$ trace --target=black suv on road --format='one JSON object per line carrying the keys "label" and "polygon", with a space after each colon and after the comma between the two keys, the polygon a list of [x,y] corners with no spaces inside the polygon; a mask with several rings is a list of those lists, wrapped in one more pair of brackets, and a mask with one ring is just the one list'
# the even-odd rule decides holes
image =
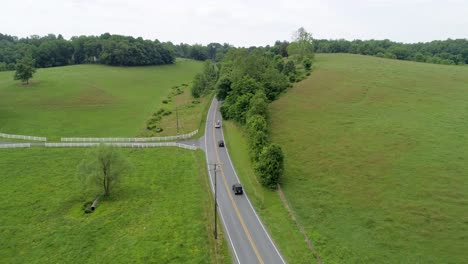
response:
{"label": "black suv on road", "polygon": [[243,189],[241,184],[237,183],[232,185],[232,190],[234,191],[235,195],[239,195],[237,194],[242,195],[243,193]]}

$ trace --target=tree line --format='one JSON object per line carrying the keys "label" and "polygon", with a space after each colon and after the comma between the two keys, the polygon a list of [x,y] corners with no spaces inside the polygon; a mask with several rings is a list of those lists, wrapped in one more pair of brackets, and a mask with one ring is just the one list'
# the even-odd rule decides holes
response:
{"label": "tree line", "polygon": [[175,62],[175,48],[173,44],[169,42],[164,43],[157,40],[145,40],[140,37],[136,38],[129,36],[113,35],[106,33],[99,36],[83,36],[73,37],[69,40],[64,39],[63,36],[51,34],[42,37],[34,36],[23,38],[0,34],[0,71],[10,70],[14,70],[18,61],[25,57],[30,57],[34,62],[34,67],[41,68],[88,63],[96,63],[119,66],[135,66],[152,65],[171,64]]}
{"label": "tree line", "polygon": [[379,57],[395,59],[439,64],[456,65],[461,65],[468,64],[468,39],[449,39],[441,41],[440,40],[423,43],[412,43],[410,44],[394,42],[389,40],[355,40],[351,41],[343,40],[314,40],[314,51],[318,53],[349,53],[375,56]]}
{"label": "tree line", "polygon": [[175,53],[177,57],[186,58],[203,61],[206,60],[210,60],[219,62],[223,59],[224,55],[232,46],[226,43],[222,44],[216,43],[211,43],[205,46],[200,44],[196,44],[192,45],[184,43],[179,43],[181,44],[175,45]]}
{"label": "tree line", "polygon": [[310,34],[301,28],[297,33],[295,39],[289,46],[287,58],[273,52],[268,48],[264,47],[238,48],[230,48],[219,63],[212,61],[207,61],[202,72],[196,75],[192,87],[192,96],[199,97],[214,91],[218,99],[223,101],[221,108],[221,113],[224,119],[234,121],[244,128],[247,135],[249,147],[249,154],[255,166],[255,171],[259,180],[265,188],[275,189],[280,182],[283,173],[284,161],[284,155],[280,146],[270,142],[268,128],[268,104],[278,98],[280,94],[297,81],[304,77],[303,71],[310,75],[313,53],[312,39]]}

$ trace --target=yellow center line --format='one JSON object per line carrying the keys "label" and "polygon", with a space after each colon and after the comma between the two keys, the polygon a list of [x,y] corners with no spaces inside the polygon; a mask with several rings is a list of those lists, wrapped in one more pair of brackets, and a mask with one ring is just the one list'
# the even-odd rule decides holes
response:
{"label": "yellow center line", "polygon": [[[223,177],[223,182],[227,192],[235,211],[244,231],[252,247],[257,258],[261,264],[264,264],[263,260],[259,253],[257,248],[248,230],[236,204],[230,191],[229,187],[227,183],[227,179],[222,168],[222,166],[219,166],[220,170]],[[218,146],[216,140],[216,130],[214,126],[213,127],[213,138],[215,149],[217,161],[220,165],[221,164],[218,150]],[[213,114],[213,120],[214,122],[216,116],[217,102],[215,105],[215,110]]]}

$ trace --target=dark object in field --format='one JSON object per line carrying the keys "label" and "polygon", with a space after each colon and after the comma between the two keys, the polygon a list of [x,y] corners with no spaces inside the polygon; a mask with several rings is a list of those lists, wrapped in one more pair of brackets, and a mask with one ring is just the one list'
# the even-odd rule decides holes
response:
{"label": "dark object in field", "polygon": [[90,207],[92,203],[93,202],[90,201],[86,202],[84,205],[83,203],[83,208],[82,208],[84,213],[88,214],[93,212]]}
{"label": "dark object in field", "polygon": [[219,140],[218,142],[218,146],[220,147],[224,147],[225,145],[224,146],[224,141],[223,140]]}
{"label": "dark object in field", "polygon": [[243,193],[243,189],[241,184],[237,183],[232,185],[232,190],[234,191],[235,195],[239,195],[237,194],[242,195]]}
{"label": "dark object in field", "polygon": [[94,211],[95,210],[97,206],[99,201],[99,197],[95,199],[91,206],[91,210]]}

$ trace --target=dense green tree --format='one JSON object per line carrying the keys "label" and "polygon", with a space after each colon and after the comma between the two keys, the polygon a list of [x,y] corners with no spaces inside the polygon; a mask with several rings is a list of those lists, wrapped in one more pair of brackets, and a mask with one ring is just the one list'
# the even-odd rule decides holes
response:
{"label": "dense green tree", "polygon": [[196,45],[192,45],[189,52],[189,57],[194,59],[197,60],[204,60],[208,59],[209,55],[208,54],[208,49],[205,47],[199,44],[194,44]]}
{"label": "dense green tree", "polygon": [[262,90],[262,88],[261,84],[252,78],[250,76],[246,75],[236,82],[232,84],[232,93],[240,96],[243,95],[248,94],[252,95],[256,93],[257,91]]}
{"label": "dense green tree", "polygon": [[16,65],[16,71],[14,76],[14,80],[22,80],[20,81],[27,83],[25,84],[29,84],[29,80],[33,77],[33,75],[35,72],[34,64],[35,64],[34,60],[31,57],[27,56],[19,60]]}
{"label": "dense green tree", "polygon": [[307,32],[304,28],[300,27],[294,34],[294,42],[290,43],[287,49],[289,56],[294,58],[296,61],[301,62],[306,58],[313,58],[314,54],[314,48],[312,34]]}
{"label": "dense green tree", "polygon": [[223,118],[226,119],[233,119],[233,117],[231,115],[231,109],[232,105],[236,102],[237,96],[236,96],[231,93],[227,96],[222,103],[220,110],[221,113]]}
{"label": "dense green tree", "polygon": [[288,53],[287,50],[289,43],[290,42],[284,41],[276,41],[274,45],[271,49],[271,50],[273,53],[282,57],[288,57]]}
{"label": "dense green tree", "polygon": [[246,116],[247,114],[245,110],[249,108],[250,100],[252,96],[251,92],[247,94],[244,94],[237,97],[236,98],[235,102],[231,106],[229,110],[229,117],[233,119],[243,125],[246,121]]}
{"label": "dense green tree", "polygon": [[260,82],[263,88],[268,99],[271,101],[275,100],[282,92],[288,88],[289,84],[288,78],[283,74],[279,72],[271,65],[265,69],[262,75],[261,81]]}
{"label": "dense green tree", "polygon": [[268,146],[264,147],[262,151],[256,164],[256,171],[260,181],[262,185],[270,189],[276,189],[283,175],[284,167],[284,155],[282,150],[280,146],[276,144],[271,144]]}
{"label": "dense green tree", "polygon": [[246,126],[248,135],[249,147],[249,151],[251,156],[254,161],[258,161],[261,152],[268,142],[268,126],[264,116],[258,115],[251,115],[247,120]]}
{"label": "dense green tree", "polygon": [[285,63],[284,62],[283,57],[282,57],[279,55],[275,55],[274,58],[274,67],[280,72],[282,72],[284,68]]}
{"label": "dense green tree", "polygon": [[228,76],[224,75],[220,77],[216,85],[217,95],[217,99],[220,100],[224,100],[227,96],[231,90],[231,85],[232,83]]}
{"label": "dense green tree", "polygon": [[265,118],[268,116],[268,100],[263,90],[258,90],[253,96],[250,100],[249,105],[246,116],[248,118],[255,115],[259,115]]}
{"label": "dense green tree", "polygon": [[286,76],[296,75],[296,67],[294,62],[290,60],[288,61],[287,61],[284,67],[283,72]]}

